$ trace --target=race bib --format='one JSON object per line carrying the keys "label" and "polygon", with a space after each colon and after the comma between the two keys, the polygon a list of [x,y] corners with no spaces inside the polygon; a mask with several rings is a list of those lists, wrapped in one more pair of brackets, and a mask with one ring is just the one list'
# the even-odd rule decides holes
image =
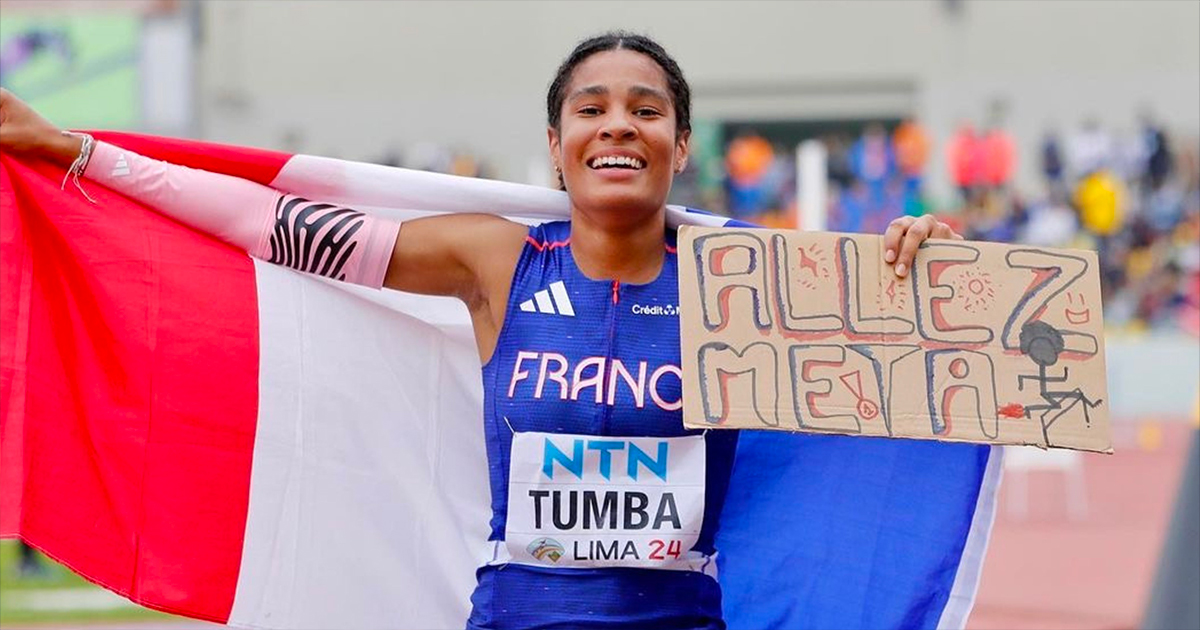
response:
{"label": "race bib", "polygon": [[695,571],[698,553],[689,553],[698,538],[703,520],[706,454],[703,437],[635,438],[525,432],[513,435],[505,545],[511,562],[554,567],[633,567]]}

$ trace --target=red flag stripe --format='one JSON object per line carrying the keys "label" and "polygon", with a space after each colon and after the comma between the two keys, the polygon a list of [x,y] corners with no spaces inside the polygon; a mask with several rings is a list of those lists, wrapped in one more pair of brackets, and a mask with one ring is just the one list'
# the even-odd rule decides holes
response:
{"label": "red flag stripe", "polygon": [[273,181],[290,158],[289,154],[267,150],[226,145],[174,138],[168,138],[121,132],[98,131],[92,132],[95,138],[149,157],[208,171],[232,175],[267,185]]}
{"label": "red flag stripe", "polygon": [[[60,193],[61,171],[44,165],[27,166],[5,157],[2,164],[4,189],[0,196],[0,258],[3,262],[3,344],[0,348],[0,483],[0,535],[18,535],[88,578],[149,607],[225,622],[232,606],[240,566],[258,403],[258,313],[253,265],[244,254],[218,243],[98,186],[84,181],[97,206],[77,194]],[[270,182],[287,155],[109,133],[110,141],[153,156]]]}

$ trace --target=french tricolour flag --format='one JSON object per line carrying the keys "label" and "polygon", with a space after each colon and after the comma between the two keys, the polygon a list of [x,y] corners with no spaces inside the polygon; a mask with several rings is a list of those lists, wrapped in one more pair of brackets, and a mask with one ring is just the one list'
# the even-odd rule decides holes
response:
{"label": "french tricolour flag", "polygon": [[[254,628],[462,628],[477,567],[485,557],[489,504],[481,422],[481,378],[467,313],[455,300],[362,290],[261,263],[94,184],[83,182],[96,205],[72,189],[60,190],[62,171],[2,156],[0,173],[0,535],[21,537],[84,576],[143,605],[191,617]],[[1000,450],[964,444],[747,432],[742,438],[718,542],[726,615],[732,628],[961,628],[971,607],[992,520]],[[566,197],[557,191],[317,158],[134,135],[102,134],[101,138],[149,156],[248,178],[292,193],[404,218],[437,212],[487,211],[532,221],[565,218]],[[672,224],[723,221],[673,208]]]}

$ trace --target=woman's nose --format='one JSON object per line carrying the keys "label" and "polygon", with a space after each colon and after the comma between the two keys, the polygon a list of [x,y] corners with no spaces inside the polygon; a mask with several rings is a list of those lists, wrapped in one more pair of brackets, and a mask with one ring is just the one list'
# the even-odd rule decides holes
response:
{"label": "woman's nose", "polygon": [[627,140],[637,136],[637,129],[627,113],[621,112],[614,112],[609,114],[603,124],[600,131],[602,138]]}

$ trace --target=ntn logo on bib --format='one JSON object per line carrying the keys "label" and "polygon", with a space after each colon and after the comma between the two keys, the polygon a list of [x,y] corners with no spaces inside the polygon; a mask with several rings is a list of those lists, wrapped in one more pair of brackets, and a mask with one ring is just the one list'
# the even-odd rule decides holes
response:
{"label": "ntn logo on bib", "polygon": [[550,436],[545,436],[542,463],[542,473],[548,481],[554,479],[556,464],[580,481],[586,480],[584,467],[588,454],[595,452],[598,456],[596,471],[604,480],[611,481],[613,459],[625,458],[625,477],[631,481],[638,482],[639,470],[643,467],[664,482],[668,482],[668,469],[670,450],[668,441],[664,439],[652,440],[653,456],[635,442],[623,439],[587,438],[579,437],[571,438],[568,447],[570,454],[565,453]]}
{"label": "ntn logo on bib", "polygon": [[638,438],[536,433],[516,433],[513,438],[506,534],[506,546],[514,562],[565,567],[628,566],[687,570],[695,559],[689,552],[699,536],[704,510],[705,449],[703,436],[668,438]]}

